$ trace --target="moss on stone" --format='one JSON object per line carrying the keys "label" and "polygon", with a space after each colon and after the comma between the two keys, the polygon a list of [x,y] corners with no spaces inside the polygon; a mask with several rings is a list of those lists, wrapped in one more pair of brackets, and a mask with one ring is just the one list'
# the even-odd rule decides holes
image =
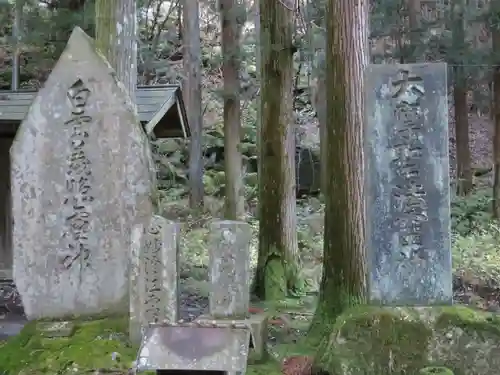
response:
{"label": "moss on stone", "polygon": [[[330,340],[325,340],[321,345],[315,366],[326,369],[336,369],[332,374],[336,374],[340,368],[347,366],[353,374],[384,374],[389,373],[400,374],[410,374],[414,373],[426,365],[425,351],[431,334],[430,330],[420,321],[411,317],[403,318],[398,310],[361,306],[350,310],[339,317],[334,325]],[[356,349],[354,352],[349,345],[342,345],[342,343],[356,343]]]}
{"label": "moss on stone", "polygon": [[327,339],[323,340],[319,348],[314,367],[334,375],[389,374],[397,375],[410,374],[434,374],[430,372],[421,373],[422,369],[448,368],[451,372],[438,372],[439,375],[444,374],[464,375],[468,374],[483,375],[495,375],[500,367],[500,320],[491,314],[478,311],[462,306],[408,308],[364,306],[360,306],[348,310],[337,319]]}
{"label": "moss on stone", "polygon": [[252,365],[248,365],[246,375],[282,375],[280,364],[275,360],[270,359],[264,363],[256,364]]}
{"label": "moss on stone", "polygon": [[495,315],[486,313],[463,306],[451,306],[449,307],[442,307],[441,312],[435,324],[435,328],[438,329],[444,330],[450,327],[458,327],[470,331],[479,332],[494,333],[500,336],[500,318]]}
{"label": "moss on stone", "polygon": [[[23,329],[19,335],[11,338],[0,346],[0,373],[12,375],[27,374],[50,374],[83,373],[100,368],[122,370],[128,369],[135,358],[138,349],[130,345],[128,339],[128,317],[116,317],[96,320],[73,320],[74,328],[72,334],[66,337],[45,337],[44,333],[39,329],[39,322],[29,322]],[[117,359],[113,359],[114,355]]]}
{"label": "moss on stone", "polygon": [[265,266],[264,274],[264,278],[265,300],[280,300],[284,299],[287,295],[286,278],[286,272],[282,262],[281,258],[276,255],[270,256],[268,261]]}
{"label": "moss on stone", "polygon": [[419,375],[455,375],[452,373],[454,372],[449,369],[445,367],[428,367],[421,369],[418,374]]}

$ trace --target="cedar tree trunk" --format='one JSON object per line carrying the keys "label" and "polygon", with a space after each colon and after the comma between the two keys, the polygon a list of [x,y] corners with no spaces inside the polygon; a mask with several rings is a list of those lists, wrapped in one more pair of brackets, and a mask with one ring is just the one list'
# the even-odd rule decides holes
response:
{"label": "cedar tree trunk", "polygon": [[245,10],[238,0],[219,0],[222,26],[222,48],[223,60],[222,71],[224,83],[223,97],[224,101],[224,151],[225,173],[225,217],[232,220],[241,219],[244,215],[244,195],[242,169],[242,158],[240,150],[241,134],[240,82],[239,78],[240,66],[240,34],[242,15]]}
{"label": "cedar tree trunk", "polygon": [[190,206],[195,209],[201,208],[203,204],[204,193],[203,176],[202,133],[202,106],[201,83],[201,50],[199,16],[199,2],[196,0],[185,0],[183,3],[183,43],[184,47],[183,58],[185,76],[184,89],[184,97],[187,111],[188,121],[191,130],[191,134],[189,158]]}
{"label": "cedar tree trunk", "polygon": [[294,12],[293,1],[284,0],[279,1],[259,0],[260,20],[260,80],[261,84],[260,111],[261,120],[260,124],[259,215],[259,255],[253,291],[257,297],[267,300],[276,300],[285,298],[289,292],[294,292],[301,288],[298,281],[299,260],[296,228],[295,175],[295,138],[293,120],[293,46]]}
{"label": "cedar tree trunk", "polygon": [[326,159],[327,166],[325,180],[325,219],[323,273],[320,290],[319,302],[310,332],[311,336],[327,334],[329,325],[347,308],[365,301],[367,293],[367,280],[364,227],[364,198],[363,191],[364,177],[363,154],[364,98],[364,70],[369,60],[368,37],[368,0],[327,0],[326,84],[327,118],[325,133]]}

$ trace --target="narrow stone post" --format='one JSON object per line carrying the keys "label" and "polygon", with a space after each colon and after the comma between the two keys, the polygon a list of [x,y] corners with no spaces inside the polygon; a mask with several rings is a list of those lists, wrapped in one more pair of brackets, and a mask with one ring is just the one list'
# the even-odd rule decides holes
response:
{"label": "narrow stone post", "polygon": [[174,323],[179,320],[179,291],[178,286],[179,244],[179,225],[160,216],[153,216],[147,229],[140,225],[136,226],[132,233],[132,239],[130,269],[130,337],[132,342],[139,343],[142,335],[142,330],[150,324],[163,322]]}
{"label": "narrow stone post", "polygon": [[210,280],[211,284],[209,296],[209,315],[200,316],[196,321],[200,323],[217,324],[223,326],[230,320],[234,322],[244,324],[250,331],[249,353],[248,363],[254,363],[263,360],[267,354],[267,325],[268,321],[266,313],[249,315],[250,287],[250,256],[251,228],[248,223],[237,221],[216,221],[211,224],[210,232],[209,263]]}
{"label": "narrow stone post", "polygon": [[248,313],[250,294],[250,253],[251,229],[250,225],[244,222],[226,220],[228,221],[216,221],[212,223],[210,229],[209,268],[211,286],[209,296],[209,306],[210,316],[216,319],[223,319],[227,318],[240,319],[246,318]]}
{"label": "narrow stone post", "polygon": [[196,321],[201,324],[213,324],[225,326],[229,320],[246,326],[250,332],[250,340],[248,344],[250,349],[248,363],[255,363],[264,359],[267,354],[267,317],[266,313],[250,315],[248,309],[250,302],[250,245],[252,237],[251,227],[246,223],[239,221],[222,220],[224,221],[213,221],[210,227],[209,267],[210,277],[209,314],[200,316]]}
{"label": "narrow stone post", "polygon": [[131,343],[139,344],[141,340],[141,321],[140,292],[143,288],[138,285],[141,280],[140,273],[140,265],[141,243],[145,233],[145,228],[141,223],[132,228],[131,237],[131,244],[129,258],[130,258],[129,273],[129,335]]}

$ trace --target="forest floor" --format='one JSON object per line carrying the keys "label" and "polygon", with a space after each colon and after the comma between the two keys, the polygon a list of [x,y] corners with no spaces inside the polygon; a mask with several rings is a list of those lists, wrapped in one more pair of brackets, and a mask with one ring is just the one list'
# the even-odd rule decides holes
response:
{"label": "forest floor", "polygon": [[[294,346],[305,335],[314,312],[315,302],[318,289],[322,258],[320,252],[322,232],[322,215],[315,207],[318,203],[311,199],[300,208],[299,240],[304,268],[302,273],[308,284],[307,295],[299,299],[290,299],[286,304],[268,305],[256,302],[251,303],[252,312],[266,311],[270,314],[269,341],[270,354],[277,360],[285,375],[310,375],[312,359],[302,349]],[[207,312],[209,287],[207,267],[208,257],[206,242],[209,234],[207,226],[202,223],[199,227],[186,225],[182,236],[181,275],[180,285],[181,293],[181,318],[187,321]],[[477,308],[492,311],[500,311],[500,289],[476,278],[466,278],[457,274],[454,279],[454,296],[455,302],[473,306]],[[3,307],[3,318],[0,322],[0,339],[17,334],[26,322],[16,305],[8,304]],[[255,235],[251,246],[252,264],[255,265],[257,248]],[[500,272],[500,263],[495,262],[495,265]],[[253,228],[256,233],[257,229],[254,223]]]}
{"label": "forest floor", "polygon": [[[469,130],[471,159],[473,168],[486,168],[492,166],[492,154],[494,130],[492,122],[487,115],[480,116],[476,114],[469,114]],[[456,159],[456,152],[455,123],[452,109],[450,109],[449,120],[449,133],[450,155],[450,165],[453,173],[455,169]]]}

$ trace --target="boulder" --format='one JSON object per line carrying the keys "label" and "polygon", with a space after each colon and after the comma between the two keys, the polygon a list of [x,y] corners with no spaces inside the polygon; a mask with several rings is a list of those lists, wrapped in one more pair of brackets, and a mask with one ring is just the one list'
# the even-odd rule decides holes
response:
{"label": "boulder", "polygon": [[370,307],[362,306],[347,311],[337,319],[328,340],[324,340],[319,349],[314,365],[315,371],[338,375],[363,375],[367,374],[382,375],[452,374],[457,375],[496,375],[500,366],[500,317],[490,313],[480,312],[464,306],[430,307],[411,308],[407,307]]}

